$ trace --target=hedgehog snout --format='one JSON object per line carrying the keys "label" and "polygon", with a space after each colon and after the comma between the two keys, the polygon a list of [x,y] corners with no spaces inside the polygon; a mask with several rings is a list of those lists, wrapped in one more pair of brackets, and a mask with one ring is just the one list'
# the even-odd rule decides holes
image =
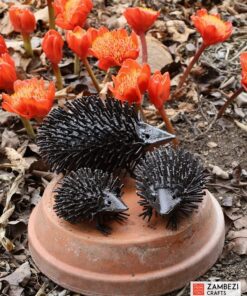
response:
{"label": "hedgehog snout", "polygon": [[112,212],[119,213],[124,212],[128,210],[128,207],[124,204],[122,200],[120,199],[114,194],[110,192],[104,192],[105,196],[104,201],[104,206],[102,210],[108,212]]}
{"label": "hedgehog snout", "polygon": [[169,142],[171,140],[175,138],[175,136],[167,132],[155,127],[150,125],[143,122],[140,122],[139,127],[139,132],[138,130],[139,137],[143,140],[145,144],[157,144],[165,142]]}
{"label": "hedgehog snout", "polygon": [[156,211],[161,215],[167,215],[172,212],[175,207],[181,202],[181,198],[174,198],[174,196],[172,192],[168,189],[163,188],[159,188],[157,192],[156,206],[155,207]]}

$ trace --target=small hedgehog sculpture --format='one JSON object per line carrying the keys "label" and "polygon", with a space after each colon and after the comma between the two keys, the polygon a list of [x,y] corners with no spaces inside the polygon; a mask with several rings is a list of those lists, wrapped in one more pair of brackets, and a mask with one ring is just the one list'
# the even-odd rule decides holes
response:
{"label": "small hedgehog sculpture", "polygon": [[137,193],[141,198],[139,204],[143,207],[143,211],[140,215],[143,219],[148,218],[149,222],[154,211],[158,214],[168,218],[167,228],[176,229],[180,218],[190,215],[194,209],[198,208],[198,204],[203,200],[204,191],[206,182],[206,175],[203,168],[198,159],[197,159],[191,154],[182,149],[172,150],[174,149],[162,147],[147,153],[145,158],[140,161],[136,168],[136,179]]}
{"label": "small hedgehog sculpture", "polygon": [[97,96],[89,96],[66,103],[64,108],[59,107],[51,112],[39,129],[37,139],[37,143],[39,147],[41,155],[48,163],[53,171],[58,173],[63,172],[75,171],[83,167],[89,167],[93,169],[100,169],[106,171],[113,172],[120,169],[126,169],[132,173],[136,163],[145,154],[145,148],[149,145],[171,140],[175,136],[145,123],[139,119],[135,110],[135,106],[130,106],[127,102],[123,103],[112,98],[107,98],[104,102]]}
{"label": "small hedgehog sculpture", "polygon": [[115,220],[121,223],[127,219],[128,214],[123,212],[128,211],[128,208],[121,199],[121,190],[123,186],[120,182],[119,178],[114,178],[112,174],[98,170],[92,170],[89,168],[82,168],[75,172],[72,172],[65,177],[60,184],[59,188],[55,190],[56,195],[55,196],[54,211],[56,212],[57,216],[73,224],[85,221],[91,221],[95,220],[97,229],[105,234],[109,234],[111,232],[111,228],[103,224],[108,220]]}

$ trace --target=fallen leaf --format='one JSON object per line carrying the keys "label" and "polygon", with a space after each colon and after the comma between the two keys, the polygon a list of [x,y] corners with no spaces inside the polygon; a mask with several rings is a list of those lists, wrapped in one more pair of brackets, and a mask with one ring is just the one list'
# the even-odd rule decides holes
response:
{"label": "fallen leaf", "polygon": [[23,286],[25,286],[29,280],[31,276],[31,272],[29,263],[27,262],[25,262],[14,271],[14,272],[7,276],[2,278],[0,278],[0,281],[4,281],[8,282],[11,286],[19,286],[20,284]]}
{"label": "fallen leaf", "polygon": [[218,166],[209,164],[209,166],[212,170],[212,174],[213,174],[222,179],[228,180],[229,178],[229,173],[225,171]]}
{"label": "fallen leaf", "polygon": [[7,156],[11,163],[13,169],[20,172],[25,173],[23,172],[29,168],[29,164],[26,161],[21,155],[21,154],[16,151],[15,149],[6,147],[5,150]]}
{"label": "fallen leaf", "polygon": [[247,125],[244,124],[236,120],[234,120],[235,123],[238,127],[247,132]]}
{"label": "fallen leaf", "polygon": [[8,147],[12,148],[16,148],[20,143],[18,136],[12,131],[7,129],[4,129],[3,134],[2,132],[2,137],[1,148],[5,148]]}
{"label": "fallen leaf", "polygon": [[247,228],[247,216],[245,216],[241,218],[234,221],[234,226],[238,229]]}
{"label": "fallen leaf", "polygon": [[168,33],[172,36],[173,41],[176,41],[180,43],[186,42],[188,39],[189,35],[195,32],[195,30],[188,28],[184,22],[185,21],[177,20],[170,20],[166,22],[166,25]]}
{"label": "fallen leaf", "polygon": [[238,238],[247,238],[247,229],[242,229],[244,230],[234,231],[230,231],[227,236],[228,239],[230,240]]}

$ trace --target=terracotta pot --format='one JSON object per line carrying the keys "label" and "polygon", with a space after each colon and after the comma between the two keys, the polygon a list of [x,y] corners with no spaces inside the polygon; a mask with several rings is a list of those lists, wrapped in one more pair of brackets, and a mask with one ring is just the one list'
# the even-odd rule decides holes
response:
{"label": "terracotta pot", "polygon": [[122,295],[149,295],[159,295],[182,287],[191,280],[195,279],[206,272],[216,261],[222,251],[224,240],[224,220],[221,208],[215,198],[208,192],[198,210],[189,218],[182,221],[177,232],[166,229],[164,220],[159,217],[154,218],[149,225],[138,216],[141,212],[141,208],[137,202],[138,198],[135,193],[135,188],[133,180],[125,186],[124,202],[129,206],[130,217],[124,226],[114,222],[110,225],[114,232],[109,236],[104,236],[90,224],[72,225],[58,218],[53,210],[53,191],[57,184],[58,178],[55,178],[48,186],[41,201],[33,211],[29,221],[29,248],[34,261],[42,272],[58,284],[73,291],[88,295]]}

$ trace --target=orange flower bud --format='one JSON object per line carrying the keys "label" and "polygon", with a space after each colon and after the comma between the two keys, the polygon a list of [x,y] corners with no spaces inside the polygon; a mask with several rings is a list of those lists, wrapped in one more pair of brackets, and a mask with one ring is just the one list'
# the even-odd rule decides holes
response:
{"label": "orange flower bud", "polygon": [[62,54],[62,50],[64,43],[62,36],[55,30],[51,29],[45,35],[42,42],[42,48],[45,53],[46,56],[51,62],[52,63],[56,65],[61,61],[63,53]]}
{"label": "orange flower bud", "polygon": [[152,76],[149,81],[148,90],[150,101],[154,104],[157,109],[159,109],[163,106],[164,102],[168,100],[170,95],[170,77],[168,72],[167,72],[162,75],[160,71],[156,71]]}
{"label": "orange flower bud", "polygon": [[245,90],[246,92],[247,90],[247,52],[244,52],[240,54],[240,61],[242,69],[242,78],[241,83]]}
{"label": "orange flower bud", "polygon": [[208,46],[211,45],[221,42],[222,42],[228,39],[232,33],[232,23],[230,22],[224,22],[220,17],[218,14],[211,14],[209,15],[206,9],[202,9],[198,11],[197,11],[195,15],[191,16],[191,18],[197,30],[201,35],[203,39],[204,44]]}
{"label": "orange flower bud", "polygon": [[56,20],[56,24],[61,28],[68,30],[72,30],[77,26],[83,27],[86,21],[88,15],[93,7],[93,5],[92,0],[55,0],[53,4],[55,12]]}
{"label": "orange flower bud", "polygon": [[5,53],[0,56],[0,89],[11,90],[13,89],[13,84],[16,80],[17,79],[15,66],[14,62],[10,56],[9,54]]}
{"label": "orange flower bud", "polygon": [[91,50],[90,48],[90,53],[94,56],[100,60],[98,65],[102,70],[106,70],[113,66],[121,66],[126,59],[136,59],[139,54],[138,42],[136,34],[133,31],[129,37],[126,29],[121,29],[110,31],[103,27],[98,30],[97,34],[94,30],[91,31],[91,35],[93,40]]}
{"label": "orange flower bud", "polygon": [[29,34],[33,32],[35,30],[36,26],[36,22],[34,14],[28,9],[26,8],[21,8],[13,6],[9,8],[9,14],[10,20],[13,26],[15,31],[24,34]]}
{"label": "orange flower bud", "polygon": [[127,101],[130,103],[134,103],[141,104],[142,99],[142,95],[147,89],[150,77],[150,68],[148,64],[140,65],[134,60],[129,59],[124,61],[122,66],[119,71],[116,77],[114,75],[112,78],[114,83],[114,87],[109,87],[114,96],[118,99],[123,101]]}
{"label": "orange flower bud", "polygon": [[80,27],[78,26],[72,31],[68,31],[66,35],[66,39],[69,47],[73,52],[77,54],[79,58],[84,59],[88,56],[89,50],[89,49],[91,46],[91,37],[90,33],[87,32]]}
{"label": "orange flower bud", "polygon": [[0,35],[0,55],[5,54],[3,53],[8,53],[8,50],[4,39],[2,35]]}
{"label": "orange flower bud", "polygon": [[47,87],[43,79],[32,78],[28,80],[17,80],[14,84],[14,94],[10,95],[4,93],[2,97],[3,99],[2,108],[10,112],[15,113],[27,119],[36,118],[42,118],[46,116],[49,112],[53,104],[54,99],[55,95],[55,87],[52,81]]}
{"label": "orange flower bud", "polygon": [[160,13],[161,12],[150,9],[139,7],[134,7],[132,8],[127,8],[123,13],[130,27],[139,35],[143,34],[144,33],[149,30],[149,28],[153,25]]}

